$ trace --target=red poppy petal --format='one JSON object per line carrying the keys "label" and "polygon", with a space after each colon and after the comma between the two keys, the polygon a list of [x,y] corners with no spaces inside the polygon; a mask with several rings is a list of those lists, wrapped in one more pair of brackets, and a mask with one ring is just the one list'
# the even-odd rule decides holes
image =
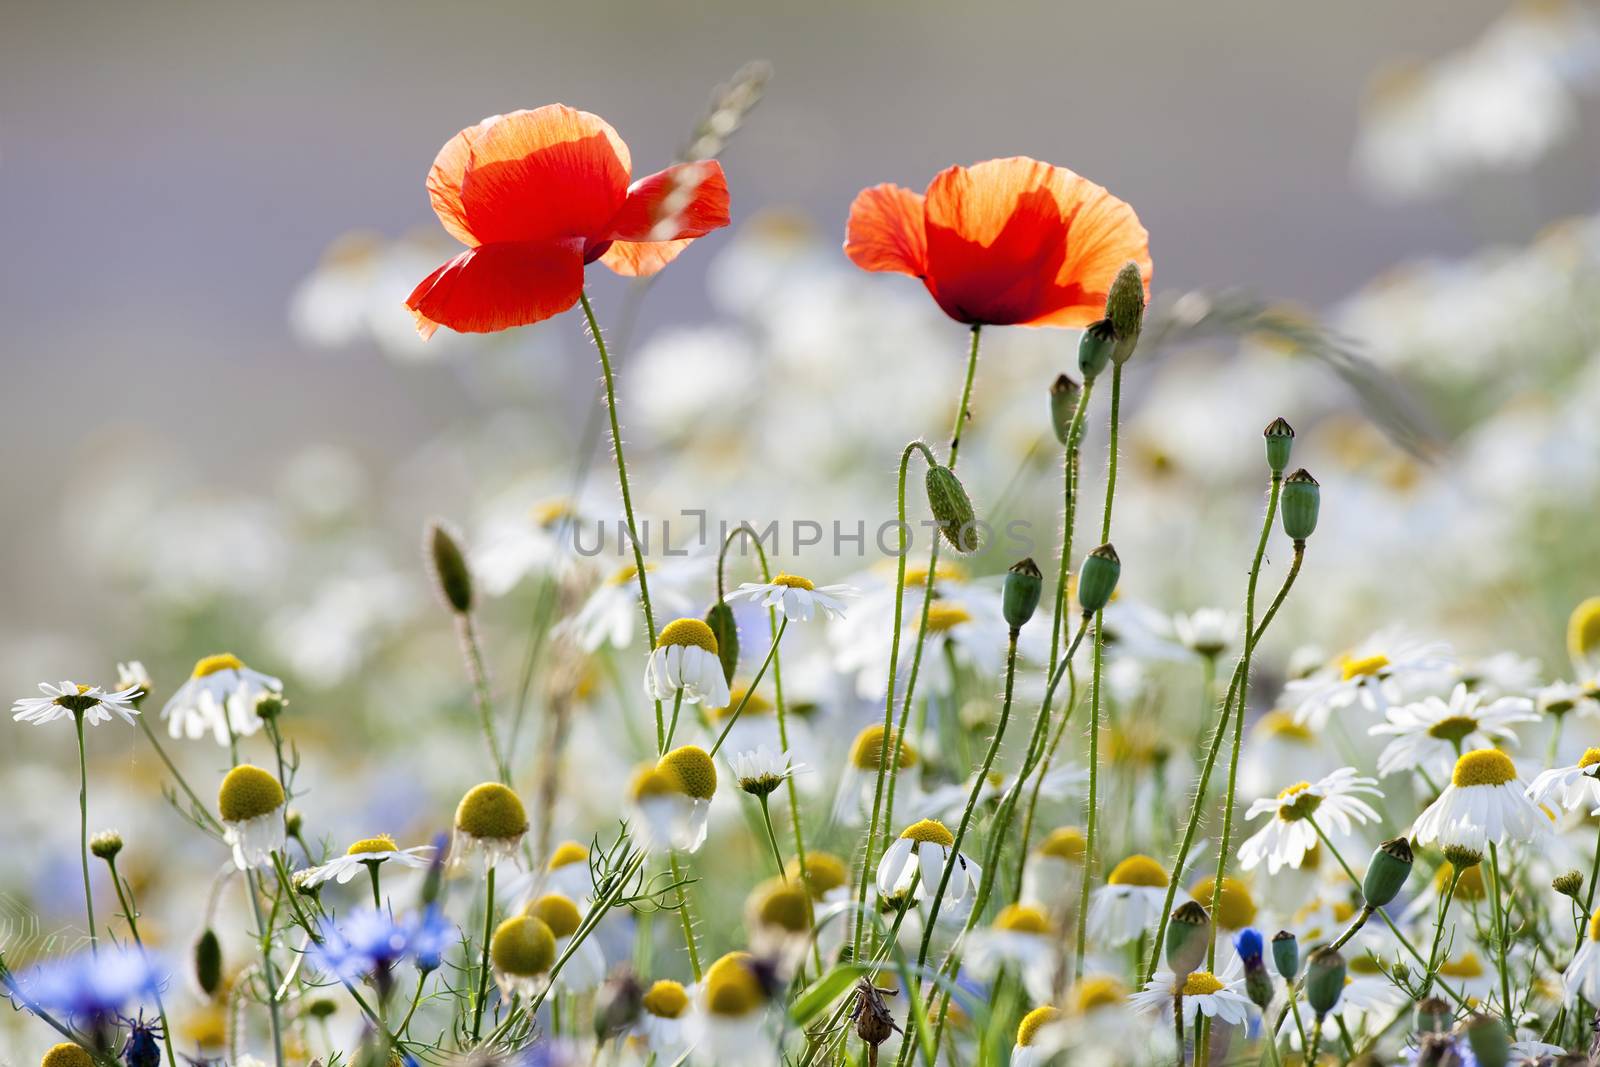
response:
{"label": "red poppy petal", "polygon": [[693,242],[694,238],[685,238],[676,240],[651,242],[617,241],[611,244],[598,261],[619,275],[627,277],[640,277],[652,275],[668,264]]}
{"label": "red poppy petal", "polygon": [[701,236],[729,224],[729,194],[722,166],[715,159],[675,165],[641,179],[629,188],[626,200],[611,226],[610,237],[616,241],[657,243]]}
{"label": "red poppy petal", "polygon": [[461,194],[462,181],[471,156],[472,146],[483,129],[492,119],[486,119],[483,123],[463,130],[450,139],[439,152],[429,172],[426,185],[431,203],[442,225],[456,239],[469,246],[475,246],[480,243],[468,226]]}
{"label": "red poppy petal", "polygon": [[927,193],[927,284],[942,308],[962,322],[1035,325],[1086,325],[1102,316],[1107,290],[1119,267],[1130,258],[1148,264],[1148,237],[1131,208],[1099,186],[1070,171],[1019,156],[951,169],[936,176]]}
{"label": "red poppy petal", "polygon": [[863,270],[901,273],[919,277],[925,275],[927,254],[923,196],[905,188],[890,184],[882,184],[867,189],[858,194],[850,209],[844,251],[850,260]]}
{"label": "red poppy petal", "polygon": [[463,333],[491,332],[537,322],[565,311],[578,301],[583,282],[582,250],[576,242],[486,244],[466,250],[439,268],[418,285],[406,302],[416,317],[418,330],[425,340],[441,325]]}
{"label": "red poppy petal", "polygon": [[588,240],[601,238],[626,198],[631,163],[628,150],[614,130],[597,116],[560,105],[551,105],[530,111],[520,111],[486,120],[471,139],[470,156],[462,177],[460,197],[467,228],[480,242],[536,242],[578,237]]}

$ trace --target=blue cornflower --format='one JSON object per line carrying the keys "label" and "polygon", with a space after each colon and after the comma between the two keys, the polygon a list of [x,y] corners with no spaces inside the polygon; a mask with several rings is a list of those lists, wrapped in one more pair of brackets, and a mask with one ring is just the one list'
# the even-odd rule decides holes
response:
{"label": "blue cornflower", "polygon": [[459,941],[459,931],[437,904],[430,904],[421,911],[410,916],[408,923],[408,943],[415,965],[425,972],[435,970],[441,965],[443,957],[450,947]]}
{"label": "blue cornflower", "polygon": [[405,926],[396,922],[388,912],[369,907],[358,910],[337,923],[328,919],[322,924],[321,941],[308,950],[311,961],[319,970],[342,980],[353,980],[391,968],[407,956],[409,941]]}
{"label": "blue cornflower", "polygon": [[147,953],[135,947],[102,943],[98,954],[86,949],[66,958],[41,963],[20,977],[20,985],[27,997],[43,1009],[90,1030],[96,1030],[110,1025],[134,1006],[153,1001],[167,979],[169,973],[153,961]]}
{"label": "blue cornflower", "polygon": [[1246,928],[1238,933],[1234,940],[1234,944],[1241,961],[1248,970],[1253,965],[1259,965],[1262,961],[1264,950],[1264,940],[1261,933],[1253,928]]}

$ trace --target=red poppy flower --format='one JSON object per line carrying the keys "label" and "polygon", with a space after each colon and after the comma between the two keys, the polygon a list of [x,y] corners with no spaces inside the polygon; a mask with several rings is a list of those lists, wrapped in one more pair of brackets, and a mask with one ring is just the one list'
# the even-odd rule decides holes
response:
{"label": "red poppy flower", "polygon": [[1103,317],[1108,290],[1119,269],[1131,259],[1139,264],[1147,293],[1152,270],[1147,234],[1130,205],[1074,172],[1022,156],[947,169],[934,178],[924,196],[888,183],[867,189],[857,196],[849,215],[845,253],[864,270],[896,272],[920,278],[938,305],[955,320],[976,325],[1085,326]]}
{"label": "red poppy flower", "polygon": [[406,301],[425,339],[441,325],[462,332],[490,332],[541,321],[572,307],[579,299],[586,265],[597,260],[622,276],[645,276],[658,271],[694,239],[729,223],[729,193],[721,166],[715,160],[679,164],[629,184],[631,165],[629,150],[611,126],[595,115],[558,104],[491,117],[457,134],[439,151],[426,181],[430,200],[445,230],[469,247],[425,279]]}

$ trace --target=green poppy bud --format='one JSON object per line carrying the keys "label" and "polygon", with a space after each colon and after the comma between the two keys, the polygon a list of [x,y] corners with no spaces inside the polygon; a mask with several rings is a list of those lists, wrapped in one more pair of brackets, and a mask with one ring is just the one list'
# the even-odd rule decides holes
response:
{"label": "green poppy bud", "polygon": [[1308,539],[1316,528],[1320,502],[1320,484],[1302,467],[1285,478],[1281,499],[1283,528],[1287,536],[1298,542]]}
{"label": "green poppy bud", "polygon": [[1338,951],[1326,945],[1313,951],[1308,958],[1304,988],[1308,1002],[1317,1016],[1324,1016],[1336,1007],[1342,995],[1346,976],[1346,962]]}
{"label": "green poppy bud", "polygon": [[1069,443],[1072,423],[1083,388],[1066,374],[1060,374],[1051,385],[1049,393],[1051,420],[1058,442],[1064,446]]}
{"label": "green poppy bud", "polygon": [[945,540],[958,552],[969,553],[977,549],[979,540],[974,508],[964,487],[951,469],[941,465],[932,465],[928,469],[925,481],[929,507]]}
{"label": "green poppy bud", "polygon": [[1004,617],[1014,632],[1019,629],[1029,621],[1038,606],[1042,591],[1042,574],[1031,558],[1026,558],[1010,567],[1007,573],[1003,589],[1002,605]]}
{"label": "green poppy bud", "polygon": [[1415,1029],[1420,1034],[1447,1032],[1453,1024],[1453,1013],[1450,1003],[1439,997],[1431,996],[1415,1002]]}
{"label": "green poppy bud", "polygon": [[1106,305],[1106,318],[1112,323],[1117,339],[1111,358],[1119,365],[1125,363],[1133,354],[1141,331],[1145,307],[1145,293],[1143,277],[1139,265],[1129,260],[1119,271],[1110,288]]}
{"label": "green poppy bud", "polygon": [[1094,380],[1107,366],[1117,342],[1116,332],[1109,319],[1102,319],[1088,326],[1080,338],[1078,358],[1079,369],[1086,383]]}
{"label": "green poppy bud", "polygon": [[732,683],[739,656],[739,638],[733,610],[725,601],[719,599],[708,611],[705,621],[716,639],[718,654],[727,683]]}
{"label": "green poppy bud", "polygon": [[1288,930],[1280,930],[1271,940],[1271,950],[1275,967],[1284,981],[1293,982],[1299,973],[1299,947],[1296,935]]}
{"label": "green poppy bud", "polygon": [[1196,970],[1204,961],[1210,938],[1211,919],[1207,910],[1196,901],[1191,900],[1182,904],[1171,913],[1165,937],[1165,957],[1169,967],[1175,975],[1187,975]]}
{"label": "green poppy bud", "polygon": [[1411,871],[1414,857],[1408,840],[1403,837],[1383,842],[1374,852],[1363,880],[1362,889],[1366,905],[1371,908],[1379,908],[1393,900],[1405,883]]}
{"label": "green poppy bud", "polygon": [[1510,1057],[1510,1043],[1506,1029],[1500,1018],[1482,1013],[1474,1013],[1465,1020],[1463,1027],[1469,1045],[1479,1067],[1505,1067]]}
{"label": "green poppy bud", "polygon": [[1085,558],[1080,568],[1077,586],[1078,599],[1084,614],[1092,614],[1100,610],[1110,600],[1120,576],[1120,560],[1111,544],[1107,543],[1096,548]]}
{"label": "green poppy bud", "polygon": [[192,948],[192,975],[196,989],[208,999],[216,995],[222,984],[222,956],[219,938],[211,928],[207,927],[201,931]]}
{"label": "green poppy bud", "polygon": [[457,539],[439,520],[428,523],[425,533],[425,546],[437,589],[448,607],[457,614],[465,614],[471,611],[473,602],[473,586],[470,572]]}
{"label": "green poppy bud", "polygon": [[1264,431],[1267,461],[1271,470],[1280,475],[1286,468],[1290,458],[1295,434],[1289,423],[1280,417],[1273,420]]}

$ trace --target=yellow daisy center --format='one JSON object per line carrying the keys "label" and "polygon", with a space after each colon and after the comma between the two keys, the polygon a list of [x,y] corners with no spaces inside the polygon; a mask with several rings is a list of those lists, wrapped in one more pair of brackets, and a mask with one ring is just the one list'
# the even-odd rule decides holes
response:
{"label": "yellow daisy center", "polygon": [[674,645],[698,647],[714,655],[718,654],[718,643],[712,630],[704,621],[692,618],[680,618],[668,624],[660,631],[657,641],[657,648],[663,648]]}
{"label": "yellow daisy center", "polygon": [[809,579],[796,575],[781,572],[773,578],[769,584],[806,590],[815,590],[814,583]]}
{"label": "yellow daisy center", "polygon": [[[1486,890],[1480,866],[1475,865],[1463,869],[1455,890],[1455,897],[1460,900],[1470,902],[1484,899]],[[1455,868],[1447,861],[1440,866],[1434,878],[1435,887],[1442,892],[1449,884],[1454,875]]]}
{"label": "yellow daisy center", "polygon": [[75,1043],[63,1042],[53,1046],[45,1053],[40,1062],[40,1067],[93,1067],[93,1058],[83,1047]]}
{"label": "yellow daisy center", "polygon": [[906,827],[899,837],[918,843],[933,843],[945,848],[953,847],[954,841],[953,835],[941,822],[932,819],[924,819]]}
{"label": "yellow daisy center", "polygon": [[528,821],[524,806],[515,792],[503,784],[496,782],[487,782],[477,786],[467,792],[458,805],[455,820],[456,829],[472,838],[508,840],[521,837],[528,830]]}
{"label": "yellow daisy center", "polygon": [[1348,681],[1356,678],[1374,676],[1390,665],[1388,657],[1380,653],[1358,658],[1347,656],[1341,656],[1338,662],[1344,680]]}
{"label": "yellow daisy center", "polygon": [[1190,973],[1183,984],[1182,991],[1184,996],[1197,996],[1214,994],[1223,988],[1223,983],[1210,972],[1202,971]]}
{"label": "yellow daisy center", "polygon": [[1588,659],[1600,646],[1600,597],[1589,597],[1579,604],[1570,616],[1567,633],[1568,650],[1573,659],[1579,660]]}
{"label": "yellow daisy center", "polygon": [[252,765],[243,764],[231,769],[219,787],[218,804],[222,819],[227,822],[240,822],[266,815],[283,806],[286,798],[281,785],[269,772]]}
{"label": "yellow daisy center", "polygon": [[1478,728],[1477,720],[1469,716],[1450,716],[1430,726],[1427,732],[1431,737],[1455,743],[1464,739]]}
{"label": "yellow daisy center", "polygon": [[1034,906],[1023,904],[1013,904],[1005,907],[996,917],[992,924],[994,929],[1027,934],[1044,935],[1050,933],[1051,925],[1048,918],[1042,910]]}
{"label": "yellow daisy center", "polygon": [[[638,573],[638,568],[631,563],[620,568],[606,579],[606,583],[613,586],[620,586],[628,584],[634,581]],[[654,565],[646,563],[645,570],[647,574],[654,571]]]}
{"label": "yellow daisy center", "polygon": [[1135,854],[1124,859],[1115,866],[1108,877],[1108,884],[1160,888],[1168,885],[1168,875],[1160,863],[1147,855]]}
{"label": "yellow daisy center", "polygon": [[237,657],[230,653],[221,653],[207,656],[197,661],[192,672],[192,678],[203,678],[224,670],[242,670],[244,665]]}
{"label": "yellow daisy center", "polygon": [[572,936],[580,925],[582,917],[576,904],[569,897],[551,892],[530,903],[524,910],[524,914],[541,920],[548,928],[555,938],[564,938]]}
{"label": "yellow daisy center", "polygon": [[577,863],[587,863],[588,857],[588,849],[577,841],[566,841],[561,844],[553,851],[547,865],[547,870],[553,871]]}
{"label": "yellow daisy center", "polygon": [[802,933],[810,927],[810,900],[797,882],[772,880],[756,888],[752,895],[751,912],[758,925],[778,928],[789,933]]}
{"label": "yellow daisy center", "polygon": [[556,954],[555,937],[550,928],[538,918],[526,914],[510,918],[499,924],[492,935],[490,953],[494,967],[499,971],[518,977],[533,977],[548,971],[553,964]]}
{"label": "yellow daisy center", "polygon": [[752,968],[753,956],[744,952],[732,952],[717,960],[705,973],[704,984],[707,1008],[712,1014],[726,1016],[744,1016],[758,1009],[766,998],[760,981]]}
{"label": "yellow daisy center", "polygon": [[652,984],[643,997],[642,1004],[645,1010],[655,1016],[663,1018],[680,1018],[688,1008],[688,997],[687,992],[681,983],[670,980],[658,980]]}
{"label": "yellow daisy center", "polygon": [[1120,1004],[1126,999],[1127,993],[1126,987],[1116,978],[1105,975],[1085,976],[1072,987],[1069,1000],[1074,1011],[1082,1015],[1099,1008],[1114,1006]]}
{"label": "yellow daisy center", "polygon": [[1086,848],[1084,834],[1076,827],[1059,827],[1049,833],[1041,843],[1037,851],[1042,854],[1052,856],[1073,862],[1082,862]]}
{"label": "yellow daisy center", "polygon": [[[852,766],[862,770],[877,770],[883,758],[886,737],[890,751],[894,750],[897,733],[892,727],[886,732],[884,726],[876,725],[863,729],[857,736],[852,745],[850,756]],[[907,743],[902,743],[899,748],[897,766],[902,769],[915,765],[917,757],[912,747]]]}
{"label": "yellow daisy center", "polygon": [[742,718],[757,715],[770,714],[774,709],[774,705],[758,692],[749,692],[748,687],[736,686],[730,688],[729,702],[725,707],[712,710],[712,715],[718,719],[725,719],[732,716],[735,710],[743,703],[743,709],[740,713]]}
{"label": "yellow daisy center", "polygon": [[651,797],[668,796],[678,793],[678,789],[672,777],[656,765],[644,764],[636,769],[630,781],[628,795],[633,801],[638,802]]}
{"label": "yellow daisy center", "polygon": [[[820,851],[808,851],[806,855],[806,878],[812,895],[819,899],[831,890],[846,884],[848,873],[843,861],[834,854]],[[790,860],[787,866],[788,877],[798,879],[800,875],[800,866],[798,858]]]}
{"label": "yellow daisy center", "polygon": [[357,840],[348,847],[346,855],[351,856],[384,852],[393,852],[398,851],[398,845],[393,837],[381,834],[373,837]]}
{"label": "yellow daisy center", "polygon": [[1600,941],[1600,909],[1597,909],[1591,917],[1589,924],[1589,939],[1592,941]]}
{"label": "yellow daisy center", "polygon": [[[941,561],[934,572],[935,581],[961,582],[967,580],[964,569],[954,564]],[[905,576],[905,585],[908,589],[925,585],[928,577],[928,568],[924,566],[908,566]]]}
{"label": "yellow daisy center", "polygon": [[1600,748],[1590,747],[1585,750],[1577,765],[1580,768],[1586,769],[1600,763]]}
{"label": "yellow daisy center", "polygon": [[[1247,885],[1234,877],[1223,877],[1221,899],[1216,909],[1214,917],[1219,927],[1230,930],[1241,930],[1251,925],[1257,915],[1257,909]],[[1210,909],[1215,890],[1215,878],[1208,878],[1196,883],[1190,890],[1190,895]]]}
{"label": "yellow daisy center", "polygon": [[1482,977],[1485,973],[1483,965],[1476,953],[1470,951],[1455,959],[1447,961],[1439,967],[1438,973],[1446,977],[1468,979]]}
{"label": "yellow daisy center", "polygon": [[1286,788],[1278,794],[1279,803],[1277,817],[1284,821],[1297,821],[1308,817],[1317,810],[1323,799],[1320,795],[1313,793],[1309,782],[1301,781]]}
{"label": "yellow daisy center", "polygon": [[677,785],[678,791],[694,799],[708,799],[714,795],[717,785],[717,770],[711,757],[700,746],[686,745],[675,749],[660,758],[657,767]]}
{"label": "yellow daisy center", "polygon": [[1452,784],[1459,787],[1484,786],[1500,786],[1516,779],[1516,770],[1510,758],[1497,749],[1480,749],[1465,754],[1458,759],[1452,775]]}
{"label": "yellow daisy center", "polygon": [[546,528],[554,525],[560,521],[572,517],[575,513],[575,509],[570,501],[563,499],[556,499],[537,504],[529,511],[533,520],[539,527]]}
{"label": "yellow daisy center", "polygon": [[1314,740],[1314,735],[1310,729],[1296,721],[1292,713],[1281,710],[1275,710],[1264,715],[1258,723],[1256,728],[1267,736],[1300,742],[1310,742]]}
{"label": "yellow daisy center", "polygon": [[1016,1041],[1017,1046],[1027,1047],[1031,1045],[1042,1028],[1060,1019],[1061,1011],[1053,1006],[1045,1005],[1033,1009],[1025,1015],[1018,1026]]}
{"label": "yellow daisy center", "polygon": [[935,634],[947,632],[957,626],[971,621],[972,617],[966,609],[958,604],[942,601],[934,601],[928,606],[927,621],[927,632]]}

